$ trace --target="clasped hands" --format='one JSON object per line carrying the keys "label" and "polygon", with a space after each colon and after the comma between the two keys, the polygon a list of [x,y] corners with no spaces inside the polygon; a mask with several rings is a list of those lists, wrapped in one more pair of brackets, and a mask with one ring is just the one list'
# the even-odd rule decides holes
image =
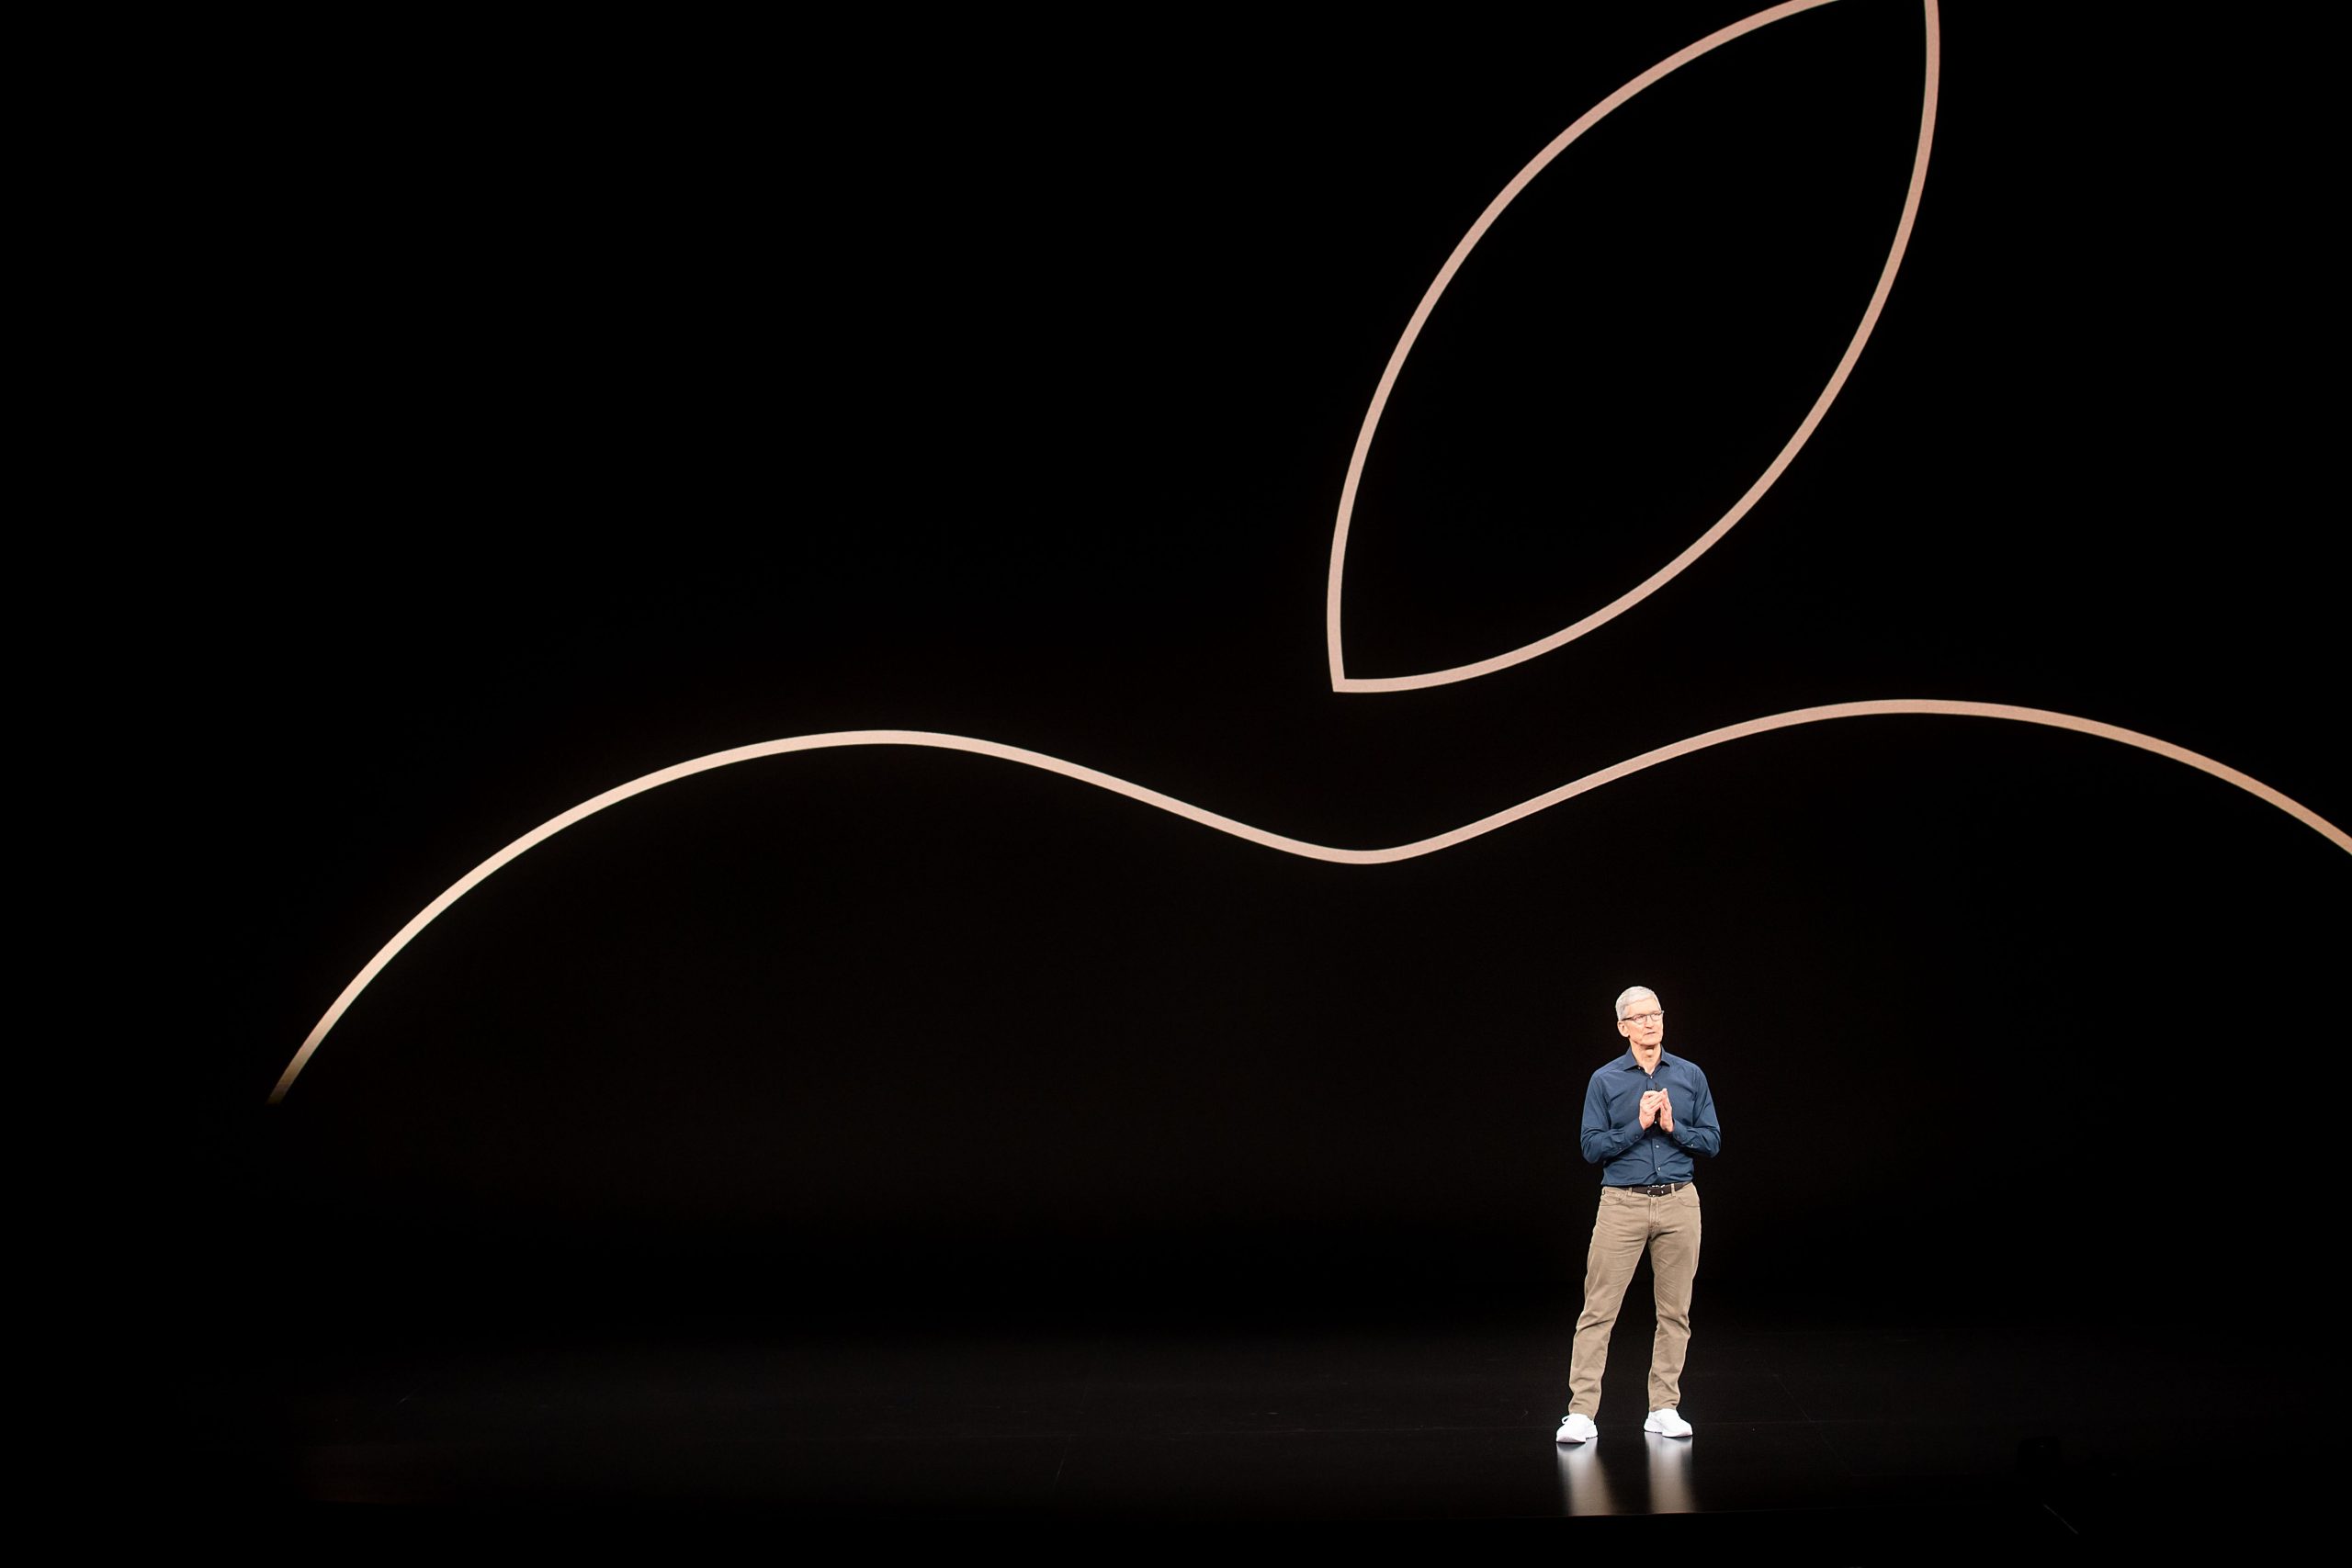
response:
{"label": "clasped hands", "polygon": [[1673,1133],[1674,1125],[1670,1099],[1667,1090],[1657,1089],[1644,1092],[1639,1101],[1639,1122],[1642,1129],[1646,1130],[1655,1122],[1662,1132]]}

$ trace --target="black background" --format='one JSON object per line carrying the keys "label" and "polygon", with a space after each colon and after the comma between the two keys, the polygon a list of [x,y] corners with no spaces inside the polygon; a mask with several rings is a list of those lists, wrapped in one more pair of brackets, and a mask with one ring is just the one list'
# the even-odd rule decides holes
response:
{"label": "black background", "polygon": [[[1639,609],[1555,653],[1479,681],[1405,694],[1335,696],[1324,668],[1324,572],[1348,450],[1395,337],[1458,237],[1514,171],[1593,101],[1746,6],[1674,4],[1294,40],[1199,19],[755,35],[343,39],[229,86],[152,159],[180,255],[155,397],[187,434],[156,458],[190,525],[141,560],[120,637],[159,755],[130,782],[152,810],[140,1070],[165,1117],[127,1157],[151,1291],[188,1293],[198,1338],[674,1314],[1350,1314],[1575,1291],[1595,1179],[1575,1142],[1583,1081],[1619,1047],[1608,1004],[1625,984],[1655,986],[1722,1112],[1702,1294],[1771,1311],[2135,1314],[2211,1309],[2218,1258],[2277,1268],[2257,1189],[2323,1169],[2347,888],[2343,852],[2251,795],[2136,750],[1975,718],[1845,720],[1713,749],[1423,861],[1357,869],[1286,858],[1060,779],[976,757],[880,748],[758,761],[663,788],[561,834],[468,897],[393,962],[277,1108],[268,1089],[319,1014],[392,931],[485,855],[579,800],[687,757],[804,732],[888,727],[975,735],[1088,764],[1278,833],[1363,848],[1424,837],[1714,725],[1817,703],[1926,695],[2052,707],[2190,746],[2346,822],[2338,523],[2313,369],[2336,340],[2312,218],[2324,167],[2287,40],[2223,23],[2152,35],[2032,5],[1951,6],[1936,147],[1907,262],[1847,389],[1784,479],[1722,544]],[[1628,588],[1719,516],[1787,438],[1849,337],[1892,237],[1917,129],[1922,29],[1916,6],[1849,0],[1725,46],[1634,101],[1546,171],[1476,251],[1411,358],[1373,450],[1348,563],[1349,671],[1375,676],[1486,657],[1564,626]]]}

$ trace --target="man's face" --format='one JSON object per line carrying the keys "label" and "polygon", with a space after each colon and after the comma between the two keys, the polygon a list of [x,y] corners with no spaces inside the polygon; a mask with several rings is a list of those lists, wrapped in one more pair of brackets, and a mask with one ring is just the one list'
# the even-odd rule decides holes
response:
{"label": "man's face", "polygon": [[1629,1004],[1625,1015],[1618,1022],[1619,1031],[1635,1049],[1645,1051],[1661,1047],[1664,1029],[1662,1005],[1657,998],[1640,998]]}

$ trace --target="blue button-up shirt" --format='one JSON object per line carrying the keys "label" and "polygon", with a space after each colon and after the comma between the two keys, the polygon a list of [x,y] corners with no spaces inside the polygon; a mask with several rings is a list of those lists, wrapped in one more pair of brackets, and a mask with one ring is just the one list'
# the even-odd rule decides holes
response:
{"label": "blue button-up shirt", "polygon": [[[1592,1073],[1586,1094],[1581,1130],[1581,1148],[1587,1161],[1601,1165],[1604,1185],[1626,1186],[1690,1181],[1693,1177],[1693,1154],[1716,1155],[1720,1147],[1720,1134],[1705,1074],[1694,1064],[1661,1051],[1656,1073],[1645,1074],[1630,1050]],[[1654,1123],[1646,1131],[1639,1125],[1640,1096],[1655,1088],[1667,1090],[1675,1125],[1670,1134]]]}

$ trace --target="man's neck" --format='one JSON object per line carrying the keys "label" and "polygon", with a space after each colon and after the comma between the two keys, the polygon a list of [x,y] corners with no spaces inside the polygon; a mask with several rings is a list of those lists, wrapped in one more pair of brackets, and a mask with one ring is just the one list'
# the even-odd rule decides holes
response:
{"label": "man's neck", "polygon": [[1631,1047],[1631,1052],[1637,1065],[1646,1074],[1654,1074],[1662,1057],[1663,1050],[1662,1043],[1645,1050],[1637,1045]]}

